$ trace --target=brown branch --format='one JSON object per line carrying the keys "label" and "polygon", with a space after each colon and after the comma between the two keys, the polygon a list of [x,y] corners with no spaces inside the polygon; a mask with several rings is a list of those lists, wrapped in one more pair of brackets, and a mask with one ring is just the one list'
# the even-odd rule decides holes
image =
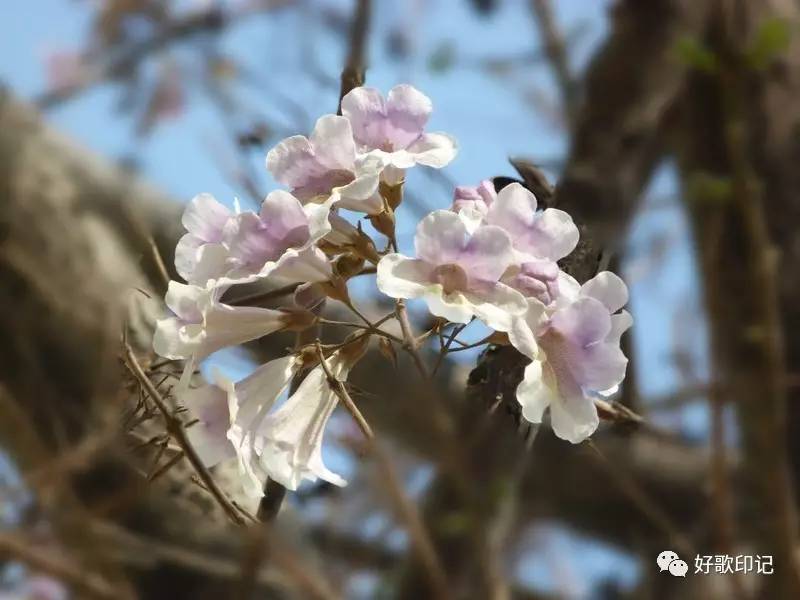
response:
{"label": "brown branch", "polygon": [[397,319],[400,324],[403,335],[405,341],[404,348],[411,356],[417,369],[426,380],[430,379],[430,374],[419,352],[418,344],[413,332],[409,319],[404,299],[399,299],[396,304],[396,313]]}
{"label": "brown branch", "polygon": [[578,84],[572,72],[569,62],[568,52],[565,40],[556,22],[550,0],[530,0],[531,9],[534,14],[539,33],[544,43],[544,51],[553,71],[564,104],[568,123],[571,127],[574,122],[578,104]]}
{"label": "brown branch", "polygon": [[443,599],[450,597],[449,587],[446,576],[429,533],[415,506],[404,492],[402,484],[394,466],[379,445],[370,426],[357,407],[343,382],[335,377],[327,364],[319,341],[316,341],[316,348],[322,368],[332,389],[354,419],[367,440],[370,451],[378,462],[385,477],[384,481],[399,517],[405,522],[407,529],[435,591],[435,598]]}
{"label": "brown branch", "polygon": [[654,500],[642,489],[634,478],[609,461],[595,443],[589,439],[587,443],[596,459],[619,488],[641,512],[649,520],[660,530],[668,536],[670,540],[681,553],[688,556],[696,555],[696,551],[691,541],[683,534],[679,530],[676,525]]}
{"label": "brown branch", "polygon": [[10,558],[20,561],[32,569],[51,576],[64,583],[87,597],[110,600],[121,599],[131,599],[135,596],[127,589],[122,589],[113,585],[98,574],[86,570],[84,566],[71,563],[62,557],[53,555],[39,547],[35,547],[17,535],[4,531],[0,531],[0,557],[6,559]]}
{"label": "brown branch", "polygon": [[370,426],[355,404],[342,381],[336,378],[331,371],[327,363],[319,340],[317,340],[315,345],[320,364],[327,378],[328,383],[351,415],[361,430],[364,435],[370,442],[374,442],[374,434]]}
{"label": "brown branch", "polygon": [[147,392],[164,419],[167,432],[173,437],[182,450],[205,487],[225,512],[232,522],[240,526],[245,525],[245,521],[240,512],[225,495],[203,463],[187,436],[183,423],[169,408],[161,395],[140,365],[127,341],[123,341],[125,362],[131,372]]}
{"label": "brown branch", "polygon": [[351,26],[347,59],[341,75],[341,83],[339,105],[336,113],[341,115],[341,99],[353,89],[364,84],[366,67],[366,50],[371,10],[371,0],[356,0],[356,7]]}
{"label": "brown branch", "polygon": [[234,12],[226,12],[215,6],[203,11],[193,11],[185,16],[168,20],[159,31],[148,37],[114,49],[104,48],[95,62],[86,66],[87,75],[80,81],[68,87],[45,92],[34,100],[34,104],[42,110],[50,109],[85,92],[95,85],[116,76],[169,45],[204,33],[219,31],[233,22],[259,13],[284,7],[292,4],[294,0],[271,0],[267,2],[253,2],[250,7]]}

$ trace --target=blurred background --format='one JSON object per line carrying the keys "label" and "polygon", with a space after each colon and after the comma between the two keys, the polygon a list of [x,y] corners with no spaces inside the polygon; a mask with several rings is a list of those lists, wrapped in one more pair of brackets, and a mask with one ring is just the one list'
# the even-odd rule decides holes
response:
{"label": "blurred background", "polygon": [[[454,187],[504,175],[533,186],[533,164],[557,187],[550,204],[571,212],[585,240],[566,267],[581,281],[608,265],[628,282],[635,324],[623,343],[630,360],[628,378],[592,442],[574,447],[555,438],[545,425],[535,435],[518,424],[512,394],[521,372],[519,357],[507,352],[455,352],[438,374],[436,389],[422,389],[404,358],[395,366],[376,350],[354,376],[353,388],[432,539],[452,598],[800,598],[795,480],[800,472],[800,271],[800,102],[800,5],[790,0],[617,0],[35,0],[0,4],[0,397],[0,598],[438,598],[385,486],[385,473],[371,463],[347,414],[336,415],[327,439],[325,460],[351,482],[344,490],[314,484],[288,496],[271,530],[232,527],[169,445],[161,445],[155,415],[136,416],[141,393],[120,366],[120,327],[127,322],[135,348],[145,354],[164,289],[153,247],[170,269],[183,204],[200,191],[251,210],[275,186],[264,166],[265,153],[284,136],[309,133],[318,116],[336,111],[342,69],[357,32],[366,40],[366,84],[384,90],[407,81],[426,93],[435,105],[429,130],[450,132],[459,142],[458,158],[442,171],[414,169],[397,222],[400,251],[411,251],[415,223],[430,210],[449,207]],[[452,474],[425,407],[432,394],[445,397],[471,463]],[[216,354],[202,368],[239,378],[292,343],[289,338]],[[695,556],[771,556],[775,573],[695,573]],[[690,565],[686,579],[658,572],[656,556],[673,549]],[[367,277],[353,292],[375,315],[385,312]],[[422,329],[425,312],[412,304],[412,319]],[[214,472],[236,498],[230,473]],[[352,26],[358,13],[368,17],[361,32]]]}

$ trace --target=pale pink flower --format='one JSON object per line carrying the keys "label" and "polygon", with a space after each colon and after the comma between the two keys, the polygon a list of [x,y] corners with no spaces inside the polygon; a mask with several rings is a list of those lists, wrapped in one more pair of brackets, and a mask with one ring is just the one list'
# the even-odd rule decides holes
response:
{"label": "pale pink flower", "polygon": [[545,410],[549,407],[552,428],[557,436],[574,443],[581,442],[593,433],[599,422],[593,399],[594,394],[607,394],[615,389],[624,378],[627,360],[620,348],[620,336],[633,323],[630,314],[623,310],[618,312],[627,300],[627,289],[622,281],[612,273],[604,272],[583,285],[571,299],[564,298],[549,308],[537,300],[528,298],[528,310],[524,318],[517,318],[509,334],[511,344],[532,360],[517,391],[517,398],[522,406],[523,415],[529,422],[540,423]]}
{"label": "pale pink flower", "polygon": [[[194,197],[185,208],[182,218],[182,223],[187,232],[178,241],[175,251],[175,266],[178,273],[189,283],[203,285],[209,278],[209,274],[198,270],[198,263],[201,262],[202,254],[206,252],[217,255],[224,255],[223,238],[223,232],[227,223],[232,219],[233,215],[229,209],[217,201],[212,195],[203,193]],[[218,276],[224,274],[215,272],[225,268],[224,264],[214,268],[210,274]],[[209,255],[203,262],[206,266],[212,262]]]}
{"label": "pale pink flower", "polygon": [[457,151],[456,141],[445,133],[425,133],[425,127],[432,111],[432,104],[429,98],[410,85],[398,85],[391,89],[385,100],[377,89],[365,87],[354,88],[342,100],[342,114],[350,121],[358,150],[378,158],[391,173],[389,183],[396,183],[402,179],[402,171],[417,164],[437,168],[444,167],[453,160]]}
{"label": "pale pink flower", "polygon": [[206,194],[198,196],[187,208],[184,214],[184,225],[190,230],[180,241],[176,250],[176,264],[181,275],[191,283],[202,286],[226,286],[251,282],[271,276],[289,283],[305,281],[327,281],[333,274],[327,257],[314,245],[331,231],[331,226],[328,220],[332,198],[320,204],[303,205],[290,193],[278,190],[270,193],[264,201],[258,214],[249,211],[232,214]]}
{"label": "pale pink flower", "polygon": [[511,325],[511,317],[524,313],[526,306],[524,298],[519,292],[500,282],[500,278],[515,259],[508,233],[498,227],[483,226],[471,231],[459,215],[449,211],[439,210],[431,213],[419,223],[415,238],[416,258],[410,258],[397,254],[389,254],[381,259],[377,272],[377,285],[382,292],[393,298],[424,298],[431,313],[457,323],[467,323],[475,316],[497,331],[507,331]]}
{"label": "pale pink flower", "polygon": [[497,193],[492,180],[482,180],[478,186],[458,186],[455,190],[451,210],[457,213],[463,210],[474,212],[480,216],[481,220],[485,218],[488,212],[489,208],[497,197]]}
{"label": "pale pink flower", "polygon": [[217,350],[256,339],[276,331],[292,326],[301,317],[298,313],[255,307],[236,307],[221,303],[219,299],[223,289],[182,284],[171,280],[165,298],[167,306],[175,315],[158,320],[153,340],[153,347],[156,353],[166,358],[201,360]]}
{"label": "pale pink flower", "polygon": [[284,139],[267,154],[267,168],[276,180],[290,188],[293,194],[304,203],[317,202],[332,197],[334,205],[338,207],[373,214],[380,213],[384,206],[377,190],[383,165],[376,159],[357,155],[350,122],[343,116],[325,115],[318,120],[310,138],[298,135]]}
{"label": "pale pink flower", "polygon": [[500,227],[507,231],[513,241],[514,247],[523,262],[531,258],[556,261],[568,255],[576,247],[580,233],[569,215],[563,211],[551,208],[537,212],[537,202],[534,194],[518,183],[512,183],[501,190],[488,208],[485,219],[486,223]]}

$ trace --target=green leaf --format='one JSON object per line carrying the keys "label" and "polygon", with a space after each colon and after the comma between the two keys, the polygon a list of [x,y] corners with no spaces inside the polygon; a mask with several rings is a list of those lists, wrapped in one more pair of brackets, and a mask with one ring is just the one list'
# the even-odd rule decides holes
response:
{"label": "green leaf", "polygon": [[746,53],[748,62],[753,68],[762,69],[766,67],[788,48],[792,34],[791,23],[785,19],[774,17],[765,20],[759,28]]}
{"label": "green leaf", "polygon": [[691,37],[684,37],[679,39],[676,45],[676,51],[679,60],[685,64],[698,70],[708,73],[715,73],[718,67],[718,60],[715,54],[698,40]]}

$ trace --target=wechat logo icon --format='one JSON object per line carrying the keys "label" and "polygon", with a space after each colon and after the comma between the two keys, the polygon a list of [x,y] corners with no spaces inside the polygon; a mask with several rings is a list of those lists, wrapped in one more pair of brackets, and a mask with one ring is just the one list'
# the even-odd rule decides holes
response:
{"label": "wechat logo icon", "polygon": [[688,566],[686,562],[680,559],[680,558],[676,552],[669,550],[665,550],[659,554],[656,560],[657,563],[661,572],[667,571],[672,575],[678,577],[685,577],[688,570]]}

